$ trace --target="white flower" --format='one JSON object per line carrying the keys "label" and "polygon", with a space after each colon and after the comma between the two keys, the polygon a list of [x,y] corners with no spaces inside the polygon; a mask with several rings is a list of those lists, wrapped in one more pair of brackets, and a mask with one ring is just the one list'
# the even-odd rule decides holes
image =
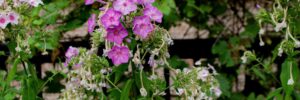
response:
{"label": "white flower", "polygon": [[300,47],[300,41],[296,40],[295,41],[295,47],[298,48]]}
{"label": "white flower", "polygon": [[189,68],[184,68],[183,71],[186,75],[187,74],[191,71]]}
{"label": "white flower", "polygon": [[262,35],[265,33],[265,29],[262,28],[259,30],[259,34]]}
{"label": "white flower", "polygon": [[262,41],[260,41],[259,45],[262,46],[264,46],[266,44]]}
{"label": "white flower", "polygon": [[221,88],[215,88],[213,89],[215,94],[217,97],[221,96],[222,92],[220,89]]}
{"label": "white flower", "polygon": [[149,78],[149,80],[153,80],[157,79],[157,75],[151,75]]}
{"label": "white flower", "polygon": [[195,62],[195,66],[196,64],[197,66],[201,65],[201,60],[199,60]]}
{"label": "white flower", "polygon": [[247,57],[244,55],[241,57],[242,63],[246,63],[247,61]]}
{"label": "white flower", "polygon": [[107,70],[106,69],[102,69],[99,71],[103,74],[106,74],[107,72]]}
{"label": "white flower", "polygon": [[202,81],[206,81],[207,76],[208,78],[209,72],[207,69],[204,68],[200,70],[197,75],[197,79],[201,79]]}
{"label": "white flower", "polygon": [[140,87],[140,92],[143,97],[147,96],[147,92],[145,88],[143,86],[141,89]]}
{"label": "white flower", "polygon": [[278,56],[280,56],[281,58],[283,51],[282,47],[281,47],[279,48],[278,49]]}
{"label": "white flower", "polygon": [[288,85],[293,85],[294,83],[294,81],[292,77],[288,80],[288,84],[287,82]]}
{"label": "white flower", "polygon": [[0,14],[0,28],[5,29],[7,25],[9,22],[8,18],[7,18],[6,14]]}
{"label": "white flower", "polygon": [[288,26],[287,25],[285,21],[284,21],[280,23],[277,23],[274,30],[277,32],[278,32],[284,28]]}
{"label": "white flower", "polygon": [[178,88],[176,92],[177,95],[182,95],[184,93],[184,89],[182,88]]}
{"label": "white flower", "polygon": [[40,0],[28,0],[27,3],[32,6],[37,7],[41,4],[42,6],[43,2]]}
{"label": "white flower", "polygon": [[106,49],[103,49],[103,55],[105,58],[110,50]]}
{"label": "white flower", "polygon": [[21,48],[18,46],[14,49],[18,52],[21,52]]}
{"label": "white flower", "polygon": [[159,53],[159,49],[155,48],[152,52],[151,50],[151,54],[156,55],[160,54]]}

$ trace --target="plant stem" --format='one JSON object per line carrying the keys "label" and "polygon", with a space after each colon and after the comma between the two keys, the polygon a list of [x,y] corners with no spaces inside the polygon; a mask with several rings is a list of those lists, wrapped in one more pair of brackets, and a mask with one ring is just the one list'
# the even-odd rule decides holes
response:
{"label": "plant stem", "polygon": [[112,85],[121,93],[122,91],[112,82],[107,78],[109,77],[104,78]]}

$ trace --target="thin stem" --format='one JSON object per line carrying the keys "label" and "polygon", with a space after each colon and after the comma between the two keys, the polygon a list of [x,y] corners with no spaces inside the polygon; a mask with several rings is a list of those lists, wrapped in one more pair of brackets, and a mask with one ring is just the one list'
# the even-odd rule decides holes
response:
{"label": "thin stem", "polygon": [[112,82],[107,78],[109,77],[105,77],[106,80],[112,85],[121,93],[122,91]]}
{"label": "thin stem", "polygon": [[40,88],[39,91],[40,92],[47,83],[53,79],[53,77],[57,75],[59,73],[57,72],[54,74],[45,82],[44,83]]}
{"label": "thin stem", "polygon": [[143,80],[142,75],[143,68],[141,68],[140,71],[140,77],[142,88],[144,88]]}
{"label": "thin stem", "polygon": [[290,62],[290,77],[293,81],[292,69],[293,65],[292,67],[292,62]]}
{"label": "thin stem", "polygon": [[27,69],[24,61],[22,61],[23,68],[26,75],[28,76]]}

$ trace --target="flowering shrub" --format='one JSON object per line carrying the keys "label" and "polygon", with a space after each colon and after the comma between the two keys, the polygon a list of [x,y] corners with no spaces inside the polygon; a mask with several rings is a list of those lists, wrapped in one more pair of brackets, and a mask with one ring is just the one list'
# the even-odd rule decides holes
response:
{"label": "flowering shrub", "polygon": [[[165,95],[165,90],[169,88],[175,89],[180,98],[199,99],[217,98],[222,94],[217,81],[214,77],[215,73],[211,74],[207,68],[203,67],[181,70],[172,68],[167,60],[170,56],[168,52],[168,46],[173,43],[168,32],[155,24],[154,22],[161,23],[163,15],[157,8],[152,5],[155,0],[116,0],[112,2],[108,1],[107,2],[101,1],[104,6],[99,13],[100,14],[92,14],[88,20],[88,31],[92,36],[92,48],[90,49],[78,48],[70,47],[66,53],[65,71],[68,77],[66,86],[61,95],[61,99],[113,99],[154,98],[158,99]],[[156,70],[161,67],[166,67],[175,74],[174,79],[174,84],[167,88],[165,80]],[[99,57],[97,54],[99,46],[104,46],[103,55]],[[85,4],[89,5],[95,1],[85,0]],[[136,93],[132,93],[131,91],[140,91]],[[95,29],[95,26],[100,27]],[[96,18],[97,15],[99,19]]]}
{"label": "flowering shrub", "polygon": [[[277,99],[282,100],[299,99],[299,74],[298,59],[300,43],[298,39],[299,27],[298,22],[299,0],[252,1],[241,1],[227,0],[223,1],[195,0],[75,0],[0,0],[0,59],[8,57],[6,61],[1,61],[0,64],[5,64],[8,68],[0,66],[0,100],[22,99],[27,100],[39,99],[49,92],[59,93],[58,99],[66,100],[81,99],[164,99],[172,98],[193,100],[206,99],[241,99],[254,100]],[[191,45],[195,48],[212,49],[209,53],[194,64],[188,65],[174,56],[168,47],[174,44],[170,34],[166,29],[171,26],[171,31],[179,20],[187,24],[185,36],[189,37],[190,32],[196,30],[197,38],[207,37],[215,42],[208,45]],[[88,33],[82,40],[89,39],[90,46],[83,47],[79,44],[74,43],[70,45],[64,41],[71,40],[76,40],[76,38],[69,38],[63,33],[73,33],[74,29],[79,29],[81,33]],[[45,60],[39,57],[51,57],[51,62],[57,64],[54,69],[60,69],[46,72],[46,77],[41,78],[39,61]],[[193,59],[198,58],[197,54],[192,52]],[[228,15],[232,15],[233,22],[229,21]],[[254,5],[254,9],[247,9],[250,5]],[[185,52],[188,56],[191,52]],[[67,45],[66,50],[63,48]]]}

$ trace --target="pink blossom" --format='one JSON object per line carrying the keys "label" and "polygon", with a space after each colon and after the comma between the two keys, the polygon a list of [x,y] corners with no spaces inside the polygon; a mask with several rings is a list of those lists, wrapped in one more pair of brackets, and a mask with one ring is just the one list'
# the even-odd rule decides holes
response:
{"label": "pink blossom", "polygon": [[94,3],[94,0],[85,0],[85,5],[90,5]]}
{"label": "pink blossom", "polygon": [[126,15],[133,11],[135,11],[137,9],[137,5],[133,2],[131,1],[133,0],[117,0],[113,2],[113,7],[115,10],[120,12],[124,15]]}
{"label": "pink blossom", "polygon": [[65,56],[69,59],[73,57],[78,55],[79,53],[79,49],[78,49],[74,47],[70,46],[67,51],[66,50]]}
{"label": "pink blossom", "polygon": [[110,10],[107,10],[105,14],[101,17],[101,20],[100,18],[102,25],[103,23],[104,28],[111,28],[119,25],[120,23],[120,19],[122,15],[121,13],[112,9],[108,9]]}
{"label": "pink blossom", "polygon": [[142,38],[146,38],[154,29],[154,25],[151,24],[151,21],[149,17],[144,15],[143,16],[139,16],[134,18],[133,25],[134,25],[133,30],[134,33]]}
{"label": "pink blossom", "polygon": [[153,3],[155,0],[138,0],[136,1],[140,4],[144,4],[144,5]]}
{"label": "pink blossom", "polygon": [[6,28],[6,27],[9,22],[8,18],[7,18],[6,14],[0,14],[0,26],[2,29]]}
{"label": "pink blossom", "polygon": [[108,58],[112,59],[113,64],[117,66],[121,64],[129,62],[128,61],[130,56],[130,52],[128,48],[129,47],[121,46],[114,46],[108,53]]}
{"label": "pink blossom", "polygon": [[91,33],[93,32],[96,25],[96,14],[92,14],[90,18],[88,20],[88,32]]}
{"label": "pink blossom", "polygon": [[143,12],[144,15],[148,16],[153,20],[159,23],[163,22],[162,21],[163,14],[155,7],[154,7],[151,5],[147,5]]}
{"label": "pink blossom", "polygon": [[18,24],[19,15],[17,13],[13,12],[9,12],[7,16],[10,23],[13,24]]}
{"label": "pink blossom", "polygon": [[41,4],[42,6],[43,2],[40,0],[29,0],[27,1],[23,0],[26,2],[30,5],[36,7],[37,7]]}
{"label": "pink blossom", "polygon": [[119,26],[112,28],[108,28],[107,31],[107,35],[106,39],[111,42],[113,42],[117,44],[121,44],[123,40],[128,34],[127,30],[124,28],[122,24],[119,25]]}

